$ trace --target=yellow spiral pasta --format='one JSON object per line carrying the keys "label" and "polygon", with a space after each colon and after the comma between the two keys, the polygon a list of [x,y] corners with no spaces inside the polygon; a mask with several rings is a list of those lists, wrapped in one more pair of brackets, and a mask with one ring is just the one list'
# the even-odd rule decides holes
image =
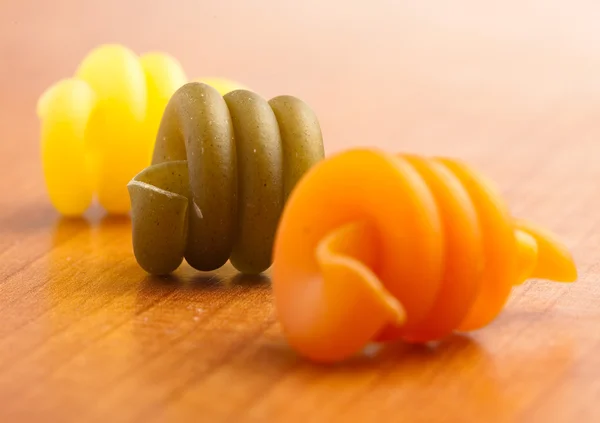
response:
{"label": "yellow spiral pasta", "polygon": [[273,285],[276,308],[283,330],[290,342],[301,354],[318,361],[342,360],[359,351],[368,343],[399,339],[416,343],[440,339],[455,331],[475,330],[489,324],[501,311],[513,287],[528,278],[544,278],[559,281],[574,281],[578,275],[570,253],[552,234],[530,223],[514,219],[490,182],[463,163],[455,160],[427,158],[410,155],[393,155],[376,150],[355,149],[333,156],[316,165],[300,180],[285,207],[277,232],[274,250]]}
{"label": "yellow spiral pasta", "polygon": [[[41,123],[41,148],[43,172],[50,200],[56,209],[63,215],[76,216],[84,214],[96,195],[102,207],[110,214],[125,214],[131,209],[126,185],[131,178],[150,163],[157,130],[165,107],[172,94],[187,81],[184,71],[176,59],[164,53],[150,53],[139,56],[124,46],[110,44],[95,48],[81,62],[74,76],[59,81],[47,89],[38,100],[37,113]],[[212,79],[222,89],[231,90],[236,84],[220,79]]]}

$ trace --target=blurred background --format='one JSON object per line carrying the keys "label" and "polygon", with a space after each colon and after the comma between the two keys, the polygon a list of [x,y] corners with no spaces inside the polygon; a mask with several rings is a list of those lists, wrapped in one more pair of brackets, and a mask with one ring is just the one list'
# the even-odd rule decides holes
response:
{"label": "blurred background", "polygon": [[[34,107],[38,95],[56,79],[72,74],[80,60],[92,47],[109,42],[123,43],[139,53],[156,50],[166,51],[180,60],[189,76],[225,76],[239,81],[267,97],[285,93],[297,95],[312,105],[320,117],[329,151],[353,145],[380,144],[397,150],[414,149],[425,150],[434,142],[436,152],[464,154],[477,159],[479,148],[494,147],[517,135],[526,144],[525,130],[552,113],[563,116],[572,111],[570,101],[576,96],[579,115],[600,105],[600,33],[597,29],[600,16],[600,3],[594,1],[514,0],[504,2],[391,0],[359,1],[281,0],[172,1],[120,0],[90,1],[59,0],[55,1],[3,1],[0,7],[0,108],[14,112],[0,116],[4,143],[18,144],[36,142]],[[461,139],[478,139],[478,142],[460,143]],[[448,140],[446,144],[438,142],[441,134]],[[23,125],[9,125],[17,118]]]}

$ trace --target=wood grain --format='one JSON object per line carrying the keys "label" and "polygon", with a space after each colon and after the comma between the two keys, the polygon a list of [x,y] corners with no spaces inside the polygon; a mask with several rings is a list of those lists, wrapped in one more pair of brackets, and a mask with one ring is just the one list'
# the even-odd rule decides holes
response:
{"label": "wood grain", "polygon": [[[391,421],[426,422],[599,422],[600,362],[599,216],[600,144],[600,6],[599,2],[525,1],[490,2],[400,1],[363,2],[281,1],[72,1],[38,2],[27,0],[0,3],[0,421],[223,422]],[[40,171],[35,101],[43,89],[57,79],[71,74],[86,51],[103,42],[122,42],[139,52],[164,49],[180,59],[190,76],[222,75],[237,79],[267,97],[286,93],[300,96],[313,106],[320,117],[329,153],[360,145],[375,145],[391,150],[450,155],[468,160],[495,180],[516,215],[538,221],[561,235],[576,257],[581,279],[572,286],[533,280],[516,289],[505,312],[490,326],[473,334],[451,338],[434,349],[392,345],[350,362],[334,366],[316,366],[297,357],[283,341],[274,315],[268,278],[242,278],[229,267],[210,275],[183,268],[168,280],[147,277],[132,258],[129,220],[109,218],[96,209],[77,221],[61,220],[48,204]]]}

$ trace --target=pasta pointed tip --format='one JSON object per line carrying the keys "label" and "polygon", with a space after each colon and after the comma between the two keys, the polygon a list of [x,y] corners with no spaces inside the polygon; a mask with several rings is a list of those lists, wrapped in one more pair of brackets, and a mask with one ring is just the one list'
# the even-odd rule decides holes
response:
{"label": "pasta pointed tip", "polygon": [[575,282],[578,278],[578,274],[576,265],[571,253],[564,244],[551,232],[532,223],[518,220],[517,225],[517,233],[521,233],[521,239],[528,237],[535,242],[536,248],[536,256],[535,263],[531,267],[528,278],[535,278],[558,282]]}

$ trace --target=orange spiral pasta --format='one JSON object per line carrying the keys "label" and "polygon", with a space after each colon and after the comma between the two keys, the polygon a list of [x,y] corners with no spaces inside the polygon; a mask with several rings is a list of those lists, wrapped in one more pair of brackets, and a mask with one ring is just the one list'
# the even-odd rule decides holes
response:
{"label": "orange spiral pasta", "polygon": [[333,156],[313,167],[297,185],[284,210],[278,229],[274,248],[273,285],[276,310],[286,338],[299,353],[316,361],[329,362],[344,359],[358,352],[369,343],[396,340],[418,343],[441,339],[455,331],[469,331],[485,327],[501,312],[513,287],[532,277],[567,282],[576,281],[577,271],[570,253],[552,234],[530,223],[513,219],[500,196],[489,182],[465,164],[454,160],[390,154],[381,151],[356,149]]}

